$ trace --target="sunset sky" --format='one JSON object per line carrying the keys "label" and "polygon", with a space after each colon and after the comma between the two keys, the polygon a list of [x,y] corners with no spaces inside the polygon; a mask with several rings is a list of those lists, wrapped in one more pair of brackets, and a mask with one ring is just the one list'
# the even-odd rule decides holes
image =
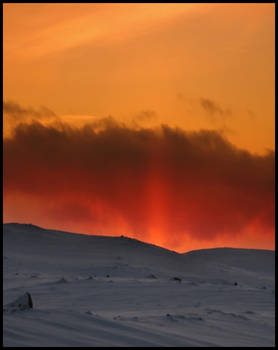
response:
{"label": "sunset sky", "polygon": [[274,46],[275,4],[270,4],[81,4],[7,4],[3,4],[4,111],[4,221],[32,223],[43,227],[90,234],[123,235],[139,239],[181,252],[197,249],[228,246],[233,247],[274,249],[274,210],[275,82]]}

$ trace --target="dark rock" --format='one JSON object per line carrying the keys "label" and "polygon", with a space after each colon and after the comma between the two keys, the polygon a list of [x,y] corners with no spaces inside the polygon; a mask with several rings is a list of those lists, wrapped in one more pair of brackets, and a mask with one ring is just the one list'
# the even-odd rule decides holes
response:
{"label": "dark rock", "polygon": [[14,301],[4,306],[3,309],[4,312],[10,312],[21,311],[34,308],[33,307],[33,302],[30,293],[26,292],[26,293],[18,298]]}
{"label": "dark rock", "polygon": [[176,281],[180,283],[182,282],[182,279],[179,277],[174,277],[170,279],[172,281]]}

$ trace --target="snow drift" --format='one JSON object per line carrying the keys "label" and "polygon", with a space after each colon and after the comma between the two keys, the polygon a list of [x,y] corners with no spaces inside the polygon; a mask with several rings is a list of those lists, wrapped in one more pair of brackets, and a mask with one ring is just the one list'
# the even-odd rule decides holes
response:
{"label": "snow drift", "polygon": [[274,278],[275,259],[274,251],[224,248],[202,250],[181,254],[136,240],[123,237],[90,236],[44,229],[33,225],[15,224],[4,224],[3,240],[4,246],[3,311],[11,308],[11,305],[29,305],[26,290],[31,294],[35,306],[31,312],[3,312],[4,325],[3,332],[5,346],[274,346],[274,321],[275,289]]}

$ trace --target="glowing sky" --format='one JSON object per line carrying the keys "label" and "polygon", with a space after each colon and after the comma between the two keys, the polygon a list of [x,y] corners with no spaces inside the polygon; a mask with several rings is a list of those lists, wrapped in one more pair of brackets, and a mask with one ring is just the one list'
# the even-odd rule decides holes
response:
{"label": "glowing sky", "polygon": [[127,235],[180,251],[210,247],[225,246],[274,249],[274,68],[274,34],[275,4],[163,4],[4,4],[4,56],[4,221],[30,222],[47,227],[94,234]]}

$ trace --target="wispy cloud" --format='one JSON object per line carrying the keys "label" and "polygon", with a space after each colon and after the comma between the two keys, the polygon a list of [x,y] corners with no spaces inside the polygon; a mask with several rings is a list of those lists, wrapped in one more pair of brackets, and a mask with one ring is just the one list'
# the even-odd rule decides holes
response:
{"label": "wispy cloud", "polygon": [[[172,19],[197,10],[198,6],[192,6],[192,4],[107,4],[103,7],[98,4],[83,4],[82,8],[79,4],[67,4],[64,10],[68,15],[67,17],[63,16],[61,20],[52,22],[45,18],[46,11],[50,17],[52,12],[57,16],[56,10],[60,6],[44,7],[48,4],[10,4],[5,6],[5,17],[9,16],[9,8],[13,9],[13,19],[20,23],[21,19],[21,13],[30,12],[37,20],[33,21],[35,28],[27,26],[23,27],[32,33],[32,38],[30,39],[28,33],[22,37],[17,47],[13,41],[8,41],[9,35],[9,31],[5,36],[5,53],[18,55],[24,58],[35,58],[59,52],[90,43],[102,44],[120,41],[135,37],[150,30],[155,30],[162,25],[166,25]],[[41,23],[37,23],[39,18],[41,18]]]}
{"label": "wispy cloud", "polygon": [[218,104],[212,100],[207,98],[200,98],[200,104],[203,109],[211,116],[218,115],[223,116],[232,114],[231,109],[228,108],[224,109]]}

